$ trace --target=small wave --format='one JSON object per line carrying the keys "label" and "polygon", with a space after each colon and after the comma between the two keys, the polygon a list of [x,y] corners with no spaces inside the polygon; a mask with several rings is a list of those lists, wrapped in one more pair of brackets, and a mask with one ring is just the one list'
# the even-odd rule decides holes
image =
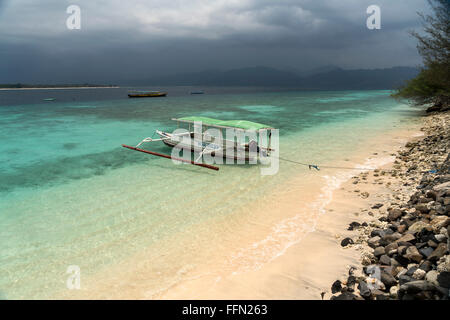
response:
{"label": "small wave", "polygon": [[325,208],[332,202],[334,192],[344,183],[357,174],[368,171],[367,169],[375,169],[385,165],[394,161],[395,157],[391,156],[380,158],[369,158],[361,165],[356,165],[357,168],[366,168],[347,171],[341,171],[331,176],[326,175],[321,177],[325,180],[325,184],[322,188],[320,194],[308,207],[307,211],[315,213],[306,217],[304,213],[299,213],[292,217],[282,220],[273,227],[269,235],[264,239],[254,243],[250,246],[241,250],[230,259],[230,263],[234,265],[238,260],[242,266],[232,274],[236,274],[247,271],[260,269],[264,264],[272,261],[285,253],[288,248],[298,243],[309,233],[315,231],[319,216],[326,212]]}

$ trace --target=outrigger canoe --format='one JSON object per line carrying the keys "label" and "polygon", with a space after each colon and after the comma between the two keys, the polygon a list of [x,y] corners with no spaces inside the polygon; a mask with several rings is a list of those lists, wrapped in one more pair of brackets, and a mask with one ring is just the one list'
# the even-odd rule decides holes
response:
{"label": "outrigger canoe", "polygon": [[164,97],[168,94],[167,92],[153,91],[129,91],[128,93],[128,97],[131,98],[135,98],[154,97]]}
{"label": "outrigger canoe", "polygon": [[[177,147],[184,150],[188,150],[199,155],[195,161],[183,160],[182,161],[216,170],[219,168],[198,162],[202,156],[207,155],[226,158],[241,161],[245,163],[256,163],[261,156],[268,157],[271,151],[275,151],[271,147],[271,132],[274,128],[264,124],[243,120],[221,120],[204,117],[185,117],[171,119],[178,123],[178,127],[182,123],[188,124],[188,129],[183,133],[171,133],[158,130],[154,131],[160,138],[146,138],[134,147],[123,145],[122,146],[130,149],[180,161],[170,156],[148,151],[140,148],[144,143],[160,141],[170,147]],[[228,140],[224,138],[219,140],[205,131],[209,128],[232,130],[238,134],[247,131],[251,131],[256,139],[252,139],[247,142],[240,143],[234,140]],[[267,146],[263,146],[261,142],[261,133],[265,133],[268,140]],[[201,132],[195,132],[190,128],[201,122]],[[258,136],[260,141],[258,142]]]}

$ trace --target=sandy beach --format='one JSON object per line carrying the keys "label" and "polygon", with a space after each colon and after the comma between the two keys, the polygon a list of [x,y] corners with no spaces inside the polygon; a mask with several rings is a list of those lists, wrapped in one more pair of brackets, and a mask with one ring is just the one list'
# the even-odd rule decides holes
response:
{"label": "sandy beach", "polygon": [[[211,239],[210,246],[218,248],[216,252],[210,253],[201,268],[190,269],[188,265],[180,276],[180,281],[167,284],[164,289],[155,291],[152,287],[158,276],[155,272],[154,262],[144,251],[109,270],[100,277],[86,281],[88,285],[78,292],[63,292],[62,298],[89,299],[283,299],[322,299],[322,292],[325,299],[331,298],[331,285],[335,279],[345,277],[350,267],[358,268],[367,249],[363,244],[343,247],[340,241],[352,235],[352,231],[346,230],[351,222],[372,224],[378,216],[370,208],[377,203],[385,203],[397,197],[404,199],[412,192],[413,187],[403,188],[401,179],[384,174],[395,166],[397,152],[408,142],[423,138],[425,133],[421,130],[427,118],[419,118],[406,128],[394,130],[391,135],[380,137],[368,144],[367,148],[359,154],[360,168],[371,168],[376,170],[349,170],[335,169],[327,172],[331,177],[328,186],[313,190],[308,194],[299,194],[294,177],[291,182],[290,191],[273,197],[277,200],[273,205],[259,209],[268,213],[267,218],[273,218],[276,222],[276,217],[288,211],[295,212],[296,208],[308,199],[314,198],[314,192],[321,193],[320,206],[313,209],[323,211],[318,218],[310,221],[309,230],[304,230],[300,238],[295,238],[275,256],[260,264],[253,264],[251,267],[226,263],[224,252],[232,252],[237,243],[233,242],[232,236],[219,244],[216,239]],[[256,230],[268,231],[269,221],[260,221],[257,229],[243,220],[237,230],[248,234],[248,244],[255,246],[252,233]],[[196,228],[189,230],[190,234],[196,234]],[[272,233],[266,240],[271,237],[276,237],[276,233]],[[191,247],[190,243],[185,243],[185,247]],[[284,228],[290,224],[285,221]],[[295,216],[289,219],[300,219]]]}
{"label": "sandy beach", "polygon": [[[159,297],[165,299],[180,299],[193,298],[192,293],[195,292],[195,299],[306,299],[311,300],[328,299],[332,296],[331,285],[335,279],[341,279],[341,283],[346,284],[349,273],[359,277],[363,275],[362,266],[373,262],[369,260],[373,255],[373,249],[367,245],[369,230],[385,227],[382,216],[386,216],[394,203],[407,201],[414,192],[423,172],[434,169],[429,160],[421,159],[421,170],[408,176],[399,173],[406,169],[398,160],[407,148],[404,143],[401,148],[390,148],[386,145],[383,151],[374,152],[372,156],[376,158],[380,152],[392,156],[391,161],[375,170],[366,171],[354,176],[333,192],[332,199],[325,209],[325,213],[320,216],[314,229],[298,243],[291,246],[286,252],[257,270],[232,275],[206,286],[204,279],[196,280],[178,285]],[[420,131],[416,131],[419,127],[411,128],[410,132],[400,132],[394,139],[407,141],[406,146],[416,143],[420,145],[428,137],[440,131],[448,131],[449,121],[449,113],[425,117],[421,119]],[[444,152],[431,157],[438,163],[443,163],[448,154]],[[349,228],[349,224],[362,225],[356,238],[354,229]],[[351,245],[344,244],[347,239],[353,239]]]}

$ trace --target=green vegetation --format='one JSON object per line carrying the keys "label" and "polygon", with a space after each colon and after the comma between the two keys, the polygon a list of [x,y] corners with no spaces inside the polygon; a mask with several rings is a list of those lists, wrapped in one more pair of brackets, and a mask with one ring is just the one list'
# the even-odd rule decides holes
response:
{"label": "green vegetation", "polygon": [[416,104],[433,103],[449,106],[450,94],[450,2],[447,0],[428,0],[433,12],[433,15],[427,15],[419,14],[423,21],[424,32],[421,34],[414,32],[410,33],[418,40],[417,48],[424,61],[424,66],[416,77],[406,82],[394,95],[395,97],[408,99]]}

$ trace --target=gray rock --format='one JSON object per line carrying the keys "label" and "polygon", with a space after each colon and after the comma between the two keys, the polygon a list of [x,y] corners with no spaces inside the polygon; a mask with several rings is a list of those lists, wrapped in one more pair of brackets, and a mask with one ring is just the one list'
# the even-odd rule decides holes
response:
{"label": "gray rock", "polygon": [[391,258],[388,256],[384,254],[385,255],[383,255],[379,258],[379,262],[383,265],[391,265]]}
{"label": "gray rock", "polygon": [[402,275],[398,277],[399,283],[401,285],[402,285],[409,282],[415,281],[415,279],[410,276],[409,276],[405,274],[406,275]]}
{"label": "gray rock", "polygon": [[385,254],[385,248],[381,246],[375,248],[373,253],[375,257],[379,257],[384,254]]}
{"label": "gray rock", "polygon": [[[411,295],[413,296],[417,294],[422,294],[429,291],[432,292],[432,291],[436,291],[436,286],[429,282],[425,280],[415,280],[417,281],[412,281],[404,284],[400,286],[398,293],[399,299],[403,299],[406,295]],[[425,295],[424,298],[428,298],[429,295]]]}
{"label": "gray rock", "polygon": [[359,281],[358,288],[359,292],[362,297],[366,299],[370,299],[371,297],[371,291],[368,287],[366,283],[363,281]]}
{"label": "gray rock", "polygon": [[397,280],[390,274],[386,272],[381,272],[381,277],[380,279],[388,290],[390,288],[393,286],[397,285]]}
{"label": "gray rock", "polygon": [[420,255],[421,253],[423,257],[427,258],[433,253],[434,249],[430,247],[427,247],[419,249]]}

